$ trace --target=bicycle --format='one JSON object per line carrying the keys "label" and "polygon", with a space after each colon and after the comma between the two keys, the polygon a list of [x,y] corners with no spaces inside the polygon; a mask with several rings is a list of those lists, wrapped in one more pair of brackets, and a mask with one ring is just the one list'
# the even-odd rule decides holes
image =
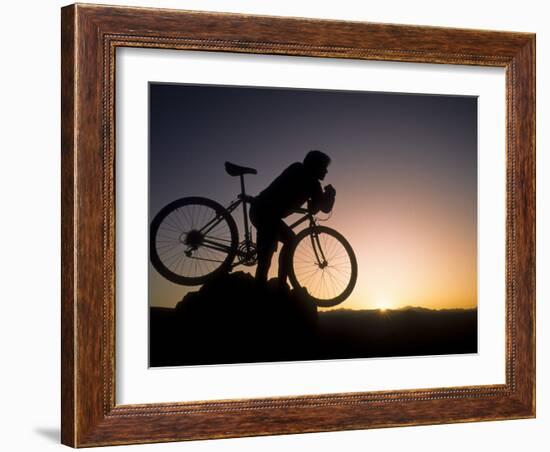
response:
{"label": "bicycle", "polygon": [[[150,258],[155,269],[168,280],[177,284],[190,286],[203,284],[217,275],[227,273],[238,265],[251,266],[257,264],[257,249],[252,237],[247,208],[255,198],[246,194],[244,179],[245,174],[257,174],[257,170],[225,162],[225,170],[232,177],[240,176],[241,194],[226,208],[215,201],[202,197],[186,197],[175,200],[160,210],[151,222],[150,233]],[[329,307],[342,303],[353,291],[357,278],[357,262],[353,249],[344,236],[335,230],[318,224],[318,220],[309,209],[299,208],[295,212],[303,216],[289,226],[293,229],[305,222],[310,224],[298,233],[289,253],[289,280],[295,289],[304,288],[318,306]],[[237,225],[231,214],[241,205],[243,213],[244,240],[240,241]]]}

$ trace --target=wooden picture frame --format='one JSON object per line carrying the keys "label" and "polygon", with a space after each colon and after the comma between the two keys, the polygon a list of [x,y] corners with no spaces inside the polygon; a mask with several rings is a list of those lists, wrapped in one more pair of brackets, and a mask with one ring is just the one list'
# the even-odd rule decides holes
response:
{"label": "wooden picture frame", "polygon": [[[535,38],[534,34],[227,14],[76,4],[62,8],[62,369],[62,444],[78,447],[357,429],[397,426],[526,418],[535,417]],[[115,404],[115,133],[115,50],[119,47],[139,47],[338,58],[503,67],[506,71],[506,384],[498,385],[351,393],[253,399],[135,405]]]}

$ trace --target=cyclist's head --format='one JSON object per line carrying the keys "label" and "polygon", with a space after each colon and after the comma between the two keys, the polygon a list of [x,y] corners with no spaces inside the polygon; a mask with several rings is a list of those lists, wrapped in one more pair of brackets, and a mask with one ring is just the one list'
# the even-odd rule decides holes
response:
{"label": "cyclist's head", "polygon": [[330,157],[324,153],[318,150],[310,150],[304,159],[303,163],[307,170],[311,172],[318,180],[323,180],[328,170],[328,166],[331,161]]}

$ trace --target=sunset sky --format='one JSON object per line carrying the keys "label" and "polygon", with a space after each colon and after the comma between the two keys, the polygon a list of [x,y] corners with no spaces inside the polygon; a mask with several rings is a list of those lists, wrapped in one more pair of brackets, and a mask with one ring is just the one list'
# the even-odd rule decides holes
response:
{"label": "sunset sky", "polygon": [[[247,193],[255,195],[263,189],[291,163],[302,160],[310,149],[319,149],[331,156],[332,162],[323,184],[331,184],[338,190],[331,218],[324,224],[341,232],[349,241],[358,258],[358,280],[351,297],[336,308],[359,309],[389,309],[411,306],[434,308],[468,308],[477,306],[476,242],[477,212],[477,97],[338,91],[184,85],[150,84],[149,211],[150,220],[169,202],[184,196],[205,196],[226,205],[239,193],[239,182],[225,173],[224,161],[257,168],[258,174],[245,177]],[[151,305],[172,307],[189,291],[198,288],[180,286],[167,281],[149,264],[149,299]],[[241,212],[234,214],[238,225],[242,223]],[[276,274],[276,255],[272,262],[272,272]],[[254,272],[254,268],[244,267],[235,269]]]}

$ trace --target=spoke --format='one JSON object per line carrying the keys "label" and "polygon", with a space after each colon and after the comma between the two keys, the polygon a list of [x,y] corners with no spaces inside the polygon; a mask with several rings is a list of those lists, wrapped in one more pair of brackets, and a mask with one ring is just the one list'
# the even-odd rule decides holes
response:
{"label": "spoke", "polygon": [[[208,258],[211,262],[215,262],[222,263],[223,261],[224,260],[220,261],[217,258],[217,251],[208,249],[205,249],[206,254]],[[213,271],[212,269],[212,265],[210,266],[211,270],[209,271]],[[215,266],[214,269],[215,271]]]}
{"label": "spoke", "polygon": [[336,294],[336,292],[337,288],[340,292],[341,288],[341,285],[338,281],[333,278],[333,276],[327,268],[327,272],[326,272],[330,279],[332,283],[331,286],[333,289],[334,297]]}
{"label": "spoke", "polygon": [[159,233],[157,233],[156,238],[156,242],[179,242],[179,235],[177,236],[171,236]]}
{"label": "spoke", "polygon": [[[342,251],[338,251],[340,252],[336,253],[330,257],[330,260],[334,261],[335,260],[346,259],[350,258],[345,250]],[[329,260],[328,257],[327,260]]]}
{"label": "spoke", "polygon": [[198,227],[197,222],[198,224],[198,213],[199,207],[196,205],[192,205],[190,209],[189,210],[189,216],[191,223],[191,227],[192,229],[196,229]]}
{"label": "spoke", "polygon": [[177,234],[178,234],[182,231],[178,229],[176,229],[172,226],[168,224],[165,223],[164,222],[159,230],[162,228],[162,230],[165,230],[172,231]]}
{"label": "spoke", "polygon": [[157,247],[162,246],[174,246],[175,243],[175,247],[176,246],[180,244],[179,240],[159,240],[157,239],[156,241]]}
{"label": "spoke", "polygon": [[318,273],[315,274],[318,275],[317,281],[317,285],[316,283],[315,288],[313,292],[315,294],[317,294],[317,289],[318,289],[320,285],[321,279]]}
{"label": "spoke", "polygon": [[177,210],[173,212],[167,217],[171,220],[171,223],[176,229],[180,231],[185,228],[184,224],[181,221],[178,214]]}
{"label": "spoke", "polygon": [[[328,277],[326,278],[327,282],[327,295],[332,298],[333,296],[334,290],[335,292],[333,281],[331,275],[326,271],[324,271],[324,274]],[[332,289],[332,293],[331,295],[331,291]]]}
{"label": "spoke", "polygon": [[186,228],[190,230],[194,228],[195,216],[194,218],[193,209],[191,208],[185,208],[185,207],[178,210],[178,214],[180,215],[182,219],[182,223],[186,226]]}
{"label": "spoke", "polygon": [[338,256],[341,252],[343,247],[341,246],[340,242],[335,240],[336,241],[333,241],[329,251],[327,254],[327,261],[328,261]]}
{"label": "spoke", "polygon": [[310,267],[303,270],[299,270],[301,271],[298,273],[295,272],[296,275],[300,274],[301,275],[305,275],[315,271],[319,271],[321,269],[316,265],[312,266],[308,266]]}
{"label": "spoke", "polygon": [[339,266],[345,268],[340,268],[337,266],[332,265],[328,265],[328,269],[329,268],[333,269],[341,273],[347,273],[347,274],[351,273],[351,265]]}
{"label": "spoke", "polygon": [[344,280],[343,280],[335,275],[335,274],[329,271],[329,273],[331,276],[331,277],[339,287],[342,291],[346,289],[349,284],[350,280],[351,279],[347,278]]}
{"label": "spoke", "polygon": [[[331,273],[331,274],[334,278],[335,280],[339,282],[340,282],[345,288],[346,284],[345,280],[343,280],[334,274]],[[349,278],[348,279],[349,281]]]}
{"label": "spoke", "polygon": [[323,292],[325,282],[324,277],[324,272],[321,271],[320,274],[319,292],[319,294],[322,294]]}
{"label": "spoke", "polygon": [[313,267],[316,268],[318,268],[318,264],[311,262],[307,263],[295,264],[294,267],[296,273],[303,271],[304,271]]}
{"label": "spoke", "polygon": [[171,247],[170,250],[166,250],[161,254],[169,258],[173,256],[175,255],[171,252],[171,250],[175,250],[177,254],[181,252],[180,249],[182,247],[176,246],[175,247]]}
{"label": "spoke", "polygon": [[177,270],[182,263],[183,262],[184,262],[186,257],[184,253],[183,252],[179,259],[175,262],[174,267],[175,270]]}
{"label": "spoke", "polygon": [[157,236],[157,240],[158,242],[158,238],[170,240],[175,241],[179,241],[179,236],[176,238],[172,236],[168,236],[163,234],[158,233]]}
{"label": "spoke", "polygon": [[171,215],[173,216],[168,216],[163,222],[163,226],[168,225],[169,225],[177,231],[181,230],[181,227],[175,219],[173,217],[175,216]]}
{"label": "spoke", "polygon": [[198,229],[200,230],[202,227],[202,225],[207,224],[203,221],[205,213],[204,214],[204,210],[202,204],[199,208],[198,223]]}
{"label": "spoke", "polygon": [[208,262],[223,263],[223,261],[221,261],[213,259],[198,257],[192,257],[191,259],[202,261]]}
{"label": "spoke", "polygon": [[179,253],[179,252],[165,258],[164,261],[168,266],[172,267],[175,263],[179,259],[183,256],[181,255],[185,256],[185,254],[183,253]]}
{"label": "spoke", "polygon": [[298,244],[298,246],[296,249],[295,256],[298,252],[298,254],[304,256],[304,260],[313,261],[317,260],[316,259],[314,255],[313,250],[310,243],[307,244],[309,245],[299,246],[302,244]]}
{"label": "spoke", "polygon": [[340,256],[330,260],[329,262],[340,262],[345,261],[349,262],[349,255],[345,254],[345,255]]}
{"label": "spoke", "polygon": [[325,259],[328,261],[329,257],[331,256],[333,251],[335,247],[334,241],[330,241],[324,234],[324,242],[323,251]]}
{"label": "spoke", "polygon": [[156,246],[157,251],[166,251],[167,249],[171,249],[175,248],[180,245],[178,244],[175,245],[171,244],[162,244]]}
{"label": "spoke", "polygon": [[189,215],[185,209],[183,208],[179,209],[178,210],[178,211],[181,215],[183,217],[184,223],[185,225],[190,227],[191,229],[192,227],[192,222],[189,217]]}
{"label": "spoke", "polygon": [[303,287],[307,286],[308,285],[310,281],[314,280],[314,278],[317,274],[318,276],[318,272],[313,272],[307,277],[306,278],[301,285]]}
{"label": "spoke", "polygon": [[[213,259],[213,252],[211,252],[208,248],[204,248],[204,250],[206,257],[204,260],[207,260],[211,262],[215,262],[217,261]],[[212,268],[212,266],[209,267]],[[212,271],[211,269],[210,271]]]}
{"label": "spoke", "polygon": [[199,269],[201,273],[199,274],[203,274],[202,267],[202,262],[199,260],[197,260],[197,264]]}
{"label": "spoke", "polygon": [[324,294],[326,290],[327,295],[328,294],[328,290],[327,283],[325,277],[325,273],[323,270],[322,277],[323,283],[323,287],[324,291],[322,293]]}
{"label": "spoke", "polygon": [[320,276],[319,291],[318,290],[319,295],[318,298],[324,298],[322,297],[324,285],[324,273],[322,272],[320,272]]}

